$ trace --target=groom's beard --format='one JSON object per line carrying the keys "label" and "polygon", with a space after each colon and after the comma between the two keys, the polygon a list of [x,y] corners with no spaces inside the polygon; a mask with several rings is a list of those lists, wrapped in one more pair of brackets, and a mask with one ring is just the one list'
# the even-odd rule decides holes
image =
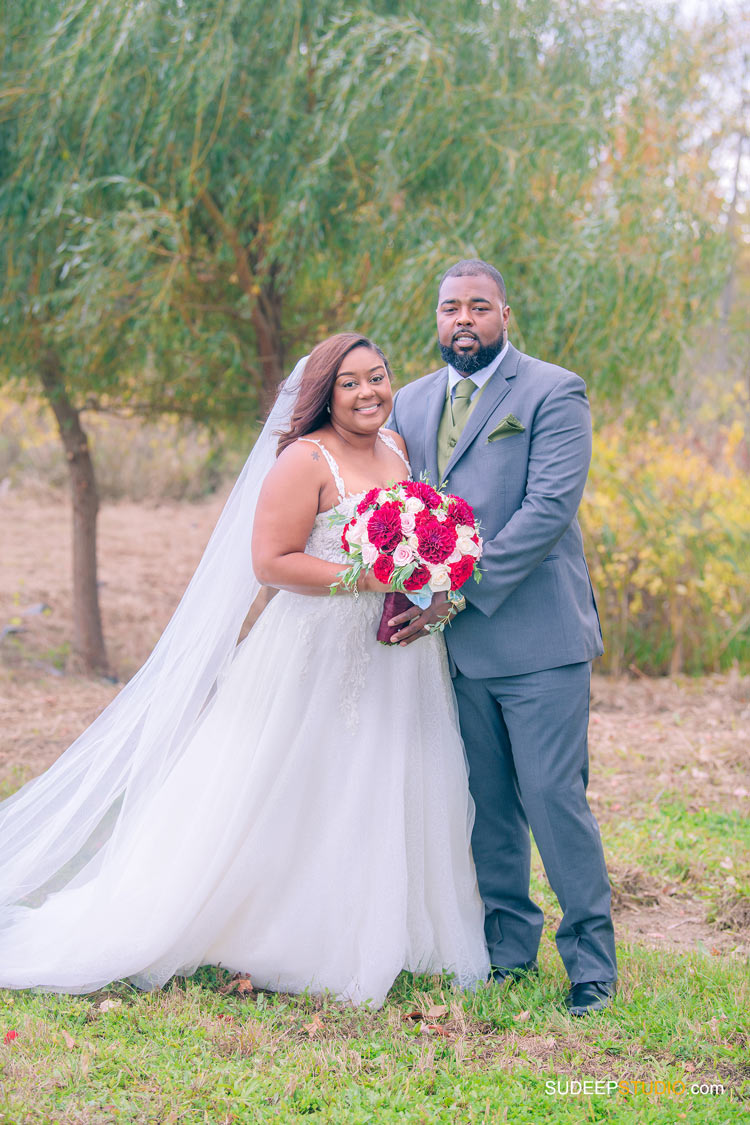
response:
{"label": "groom's beard", "polygon": [[452,346],[439,345],[442,358],[445,363],[450,365],[457,371],[469,377],[486,367],[497,357],[504,345],[504,338],[502,334],[496,341],[486,345],[481,345],[476,353],[462,353]]}

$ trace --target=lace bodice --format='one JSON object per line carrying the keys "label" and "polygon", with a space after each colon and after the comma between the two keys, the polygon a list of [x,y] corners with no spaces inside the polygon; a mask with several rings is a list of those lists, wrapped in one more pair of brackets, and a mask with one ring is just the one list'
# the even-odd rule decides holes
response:
{"label": "lace bodice", "polygon": [[[304,552],[326,561],[339,562],[347,561],[341,543],[341,535],[344,523],[354,516],[357,505],[366,493],[348,494],[337,463],[329,451],[319,440],[311,438],[300,438],[299,440],[316,444],[323,454],[330,469],[339,494],[339,499],[336,506],[327,511],[318,513]],[[408,477],[411,472],[409,463],[396,443],[389,435],[381,432],[378,436],[383,443],[403,460]]]}
{"label": "lace bodice", "polygon": [[[365,492],[350,496],[345,496],[333,509],[317,514],[304,552],[327,561],[343,563],[347,560],[340,542],[344,523],[354,516],[357,504],[365,496]],[[337,515],[346,519],[337,519]]]}

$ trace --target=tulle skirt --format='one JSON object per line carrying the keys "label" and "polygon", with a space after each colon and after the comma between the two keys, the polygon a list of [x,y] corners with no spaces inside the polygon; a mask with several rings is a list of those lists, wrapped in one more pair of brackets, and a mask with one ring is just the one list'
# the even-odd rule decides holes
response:
{"label": "tulle skirt", "polygon": [[103,862],[91,861],[69,885],[38,904],[13,906],[0,925],[0,986],[84,993],[125,977],[144,988],[159,986],[175,973],[188,974],[204,963],[248,974],[257,987],[293,992],[329,992],[353,1002],[380,1005],[400,970],[451,973],[459,986],[470,986],[487,977],[483,914],[469,848],[473,812],[443,638],[430,635],[404,648],[380,646],[375,639],[382,597],[308,597],[281,592],[272,600],[236,654],[178,764],[135,809],[123,808]]}

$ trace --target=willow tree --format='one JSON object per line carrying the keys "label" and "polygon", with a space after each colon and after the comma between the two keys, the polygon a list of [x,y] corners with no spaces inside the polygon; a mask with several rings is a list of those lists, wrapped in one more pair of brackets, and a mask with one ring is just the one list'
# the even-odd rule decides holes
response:
{"label": "willow tree", "polygon": [[[679,167],[689,130],[680,124],[677,58],[692,60],[690,42],[675,47],[669,23],[634,6],[626,13],[594,0],[495,0],[457,8],[445,0],[364,0],[357,8],[342,0],[68,0],[18,0],[6,5],[0,100],[0,247],[5,372],[35,381],[51,402],[69,458],[74,504],[75,649],[89,668],[106,668],[95,585],[96,490],[81,414],[119,404],[141,412],[170,411],[204,419],[251,418],[299,351],[334,327],[370,329],[391,350],[400,374],[420,374],[430,362],[435,281],[448,261],[471,253],[492,259],[508,274],[519,342],[578,369],[608,396],[644,387],[652,401],[667,384],[680,336],[713,282],[714,227],[688,183],[670,193],[666,173]],[[641,141],[644,113],[653,136],[651,165]],[[657,81],[665,58],[671,67],[669,83]],[[691,300],[683,291],[691,267]]]}
{"label": "willow tree", "polygon": [[318,42],[337,15],[342,3],[172,2],[57,0],[20,0],[6,11],[0,115],[0,254],[6,278],[3,292],[4,374],[33,381],[44,392],[56,416],[69,464],[73,503],[75,653],[89,670],[107,670],[96,588],[96,486],[82,419],[83,411],[125,404],[137,412],[168,411],[213,419],[256,415],[259,402],[283,375],[287,341],[303,329],[309,338],[311,309],[318,307],[322,318],[338,303],[330,268],[348,232],[346,216],[358,189],[323,159],[338,126],[320,107],[313,60]]}
{"label": "willow tree", "polygon": [[[436,363],[433,315],[437,281],[447,264],[459,257],[482,256],[504,271],[514,312],[513,337],[529,350],[582,372],[604,412],[629,404],[655,411],[670,392],[690,328],[710,319],[727,260],[715,177],[700,141],[695,93],[715,59],[706,50],[707,26],[697,32],[677,24],[671,5],[657,11],[635,4],[624,7],[579,0],[521,5],[509,0],[456,9],[444,4],[423,5],[422,18],[385,17],[366,27],[353,16],[335,31],[338,58],[351,61],[333,99],[352,148],[369,126],[373,86],[382,118],[394,124],[382,139],[371,191],[360,212],[378,236],[366,242],[371,279],[357,312],[365,323],[373,323],[412,376]],[[341,64],[330,49],[322,66],[333,77]]]}

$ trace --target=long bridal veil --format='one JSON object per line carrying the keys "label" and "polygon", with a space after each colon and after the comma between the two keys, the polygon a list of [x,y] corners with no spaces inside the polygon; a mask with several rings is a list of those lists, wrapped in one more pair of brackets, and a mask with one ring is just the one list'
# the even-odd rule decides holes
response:
{"label": "long bridal veil", "polygon": [[120,831],[179,760],[217,683],[231,662],[242,623],[260,588],[252,569],[251,543],[254,515],[261,484],[276,459],[277,432],[290,422],[306,359],[302,358],[280,389],[275,405],[229,497],[199,565],[170,622],[147,661],[100,716],[45,773],[0,804],[0,928],[15,904],[37,905],[51,892],[86,881],[105,866]]}

